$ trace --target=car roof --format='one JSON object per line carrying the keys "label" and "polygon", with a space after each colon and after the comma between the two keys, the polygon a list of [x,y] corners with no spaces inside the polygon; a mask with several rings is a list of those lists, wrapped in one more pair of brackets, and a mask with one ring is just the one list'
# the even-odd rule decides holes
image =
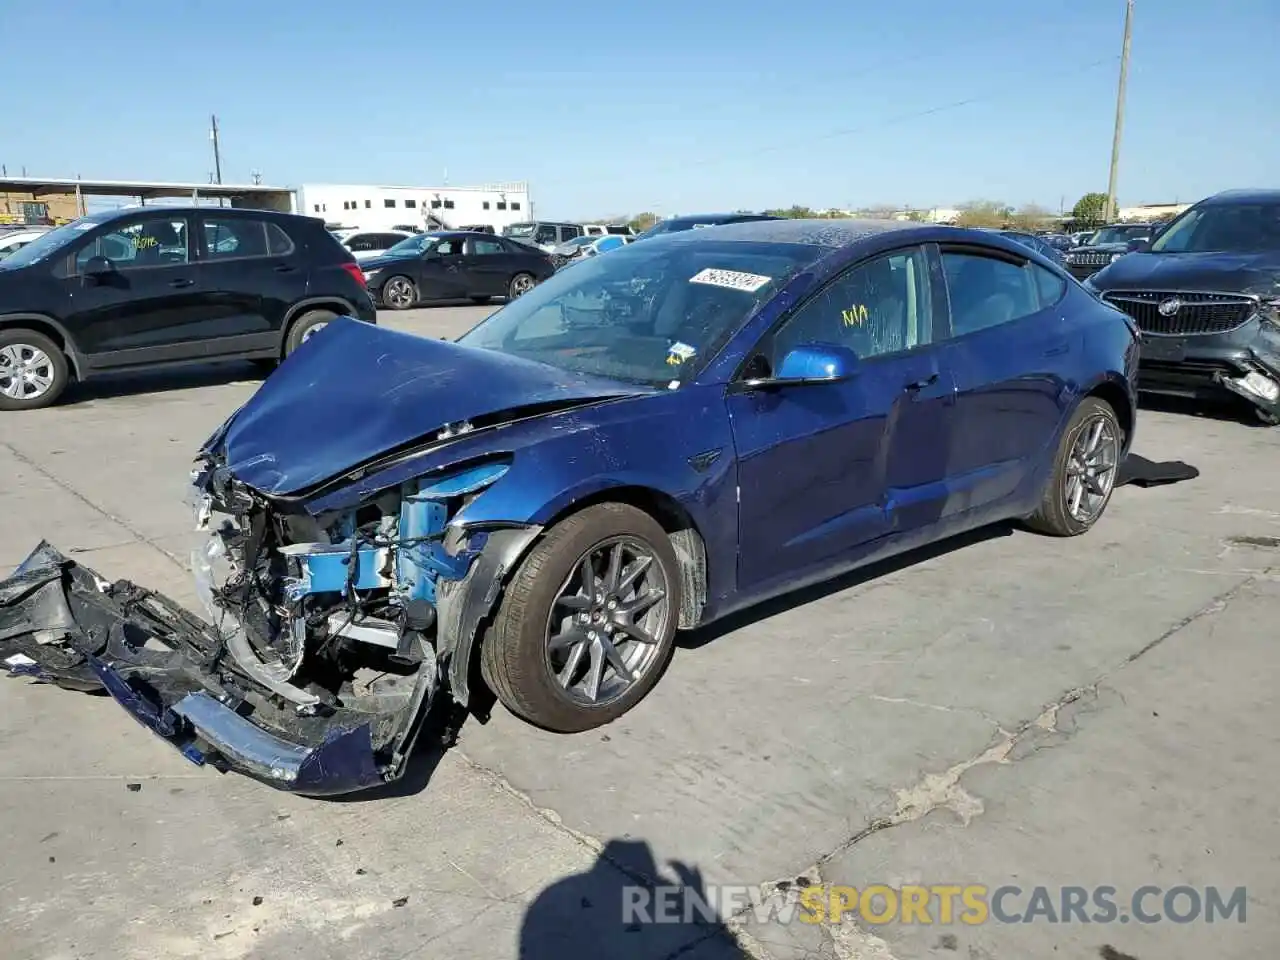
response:
{"label": "car roof", "polygon": [[[854,243],[872,236],[900,231],[907,232],[934,226],[905,221],[842,219],[775,219],[744,221],[720,224],[708,228],[717,240],[735,240],[761,242],[810,244],[834,249]],[[704,230],[667,234],[674,241],[681,240],[689,241],[706,235]]]}
{"label": "car roof", "polygon": [[1213,205],[1222,204],[1249,203],[1280,203],[1280,189],[1268,188],[1239,188],[1222,191],[1207,198],[1202,202]]}

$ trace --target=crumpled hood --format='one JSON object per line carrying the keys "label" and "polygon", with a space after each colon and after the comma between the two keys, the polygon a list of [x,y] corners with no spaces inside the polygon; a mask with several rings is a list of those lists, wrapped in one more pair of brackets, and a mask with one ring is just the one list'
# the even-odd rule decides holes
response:
{"label": "crumpled hood", "polygon": [[580,375],[505,354],[407,334],[343,318],[300,346],[205,444],[200,452],[221,455],[233,475],[248,486],[268,495],[293,495],[376,457],[429,436],[449,424],[496,416],[559,404],[565,408],[596,401],[651,392],[649,388]]}
{"label": "crumpled hood", "polygon": [[1265,297],[1280,295],[1280,258],[1276,254],[1220,252],[1216,253],[1158,254],[1134,252],[1109,265],[1090,279],[1099,290],[1128,289],[1237,292],[1257,294]]}

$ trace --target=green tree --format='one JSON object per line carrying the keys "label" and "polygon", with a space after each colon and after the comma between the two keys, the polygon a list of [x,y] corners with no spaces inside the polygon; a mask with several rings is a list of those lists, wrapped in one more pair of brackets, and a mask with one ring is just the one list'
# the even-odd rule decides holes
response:
{"label": "green tree", "polygon": [[645,212],[635,216],[627,222],[634,232],[639,233],[650,228],[658,221],[658,217],[653,212]]}
{"label": "green tree", "polygon": [[801,205],[792,205],[791,207],[783,209],[783,208],[772,209],[764,211],[765,215],[794,219],[808,219],[818,217],[818,214],[809,207]]}
{"label": "green tree", "polygon": [[978,227],[1004,227],[1013,215],[1013,209],[1004,202],[986,200],[978,200],[962,204],[955,222],[957,226]]}
{"label": "green tree", "polygon": [[1034,231],[1047,228],[1054,223],[1054,216],[1046,209],[1034,204],[1027,204],[1017,210],[1009,219],[1010,225],[1019,229],[1030,231]]}
{"label": "green tree", "polygon": [[1082,196],[1076,203],[1072,209],[1072,216],[1075,220],[1093,223],[1101,223],[1105,217],[1107,202],[1107,194],[1099,192],[1090,192]]}

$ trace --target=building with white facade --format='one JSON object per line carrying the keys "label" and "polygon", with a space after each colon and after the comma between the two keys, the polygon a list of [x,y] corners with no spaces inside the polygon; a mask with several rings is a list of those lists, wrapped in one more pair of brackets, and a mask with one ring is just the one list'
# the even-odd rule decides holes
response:
{"label": "building with white facade", "polygon": [[323,184],[305,184],[297,189],[297,212],[323,219],[332,225],[370,230],[410,226],[426,229],[453,228],[476,224],[490,225],[499,232],[507,224],[531,220],[533,215],[527,182],[511,182],[472,187],[451,186],[429,187]]}

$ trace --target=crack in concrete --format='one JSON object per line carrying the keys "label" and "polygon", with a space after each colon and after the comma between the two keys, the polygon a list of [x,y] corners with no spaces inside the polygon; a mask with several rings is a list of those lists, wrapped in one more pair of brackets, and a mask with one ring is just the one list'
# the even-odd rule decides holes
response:
{"label": "crack in concrete", "polygon": [[38,462],[29,457],[11,443],[3,442],[0,446],[7,450],[20,462],[30,468],[62,490],[102,516],[116,524],[132,535],[137,541],[150,547],[186,572],[188,568],[186,562],[159,545],[123,518],[115,515],[96,504],[70,484],[48,470]]}
{"label": "crack in concrete", "polygon": [[[961,780],[971,770],[982,765],[1014,763],[1041,750],[1046,735],[1071,733],[1059,727],[1060,715],[1071,705],[1097,697],[1099,688],[1110,678],[1200,619],[1222,611],[1233,599],[1254,583],[1273,577],[1277,568],[1267,568],[1250,574],[1174,624],[1087,685],[1068,690],[1012,732],[1001,728],[995,720],[999,739],[980,754],[953,765],[941,774],[926,773],[918,783],[896,791],[894,813],[875,819],[827,852],[809,867],[785,878],[760,884],[761,904],[748,905],[718,923],[706,923],[705,932],[668,954],[663,960],[676,960],[724,934],[750,960],[773,960],[766,944],[746,928],[751,915],[771,904],[778,906],[797,901],[802,887],[822,884],[823,867],[871,835],[902,824],[918,821],[939,809],[949,809],[966,826],[984,811],[982,800],[964,789]],[[554,809],[538,806],[528,794],[518,789],[499,772],[468,757],[460,748],[453,749],[468,766],[545,821],[630,879],[650,889],[667,882],[661,877],[649,877],[607,855],[604,844],[597,838],[569,826]],[[826,941],[813,960],[896,960],[886,941],[852,922],[833,924],[825,918],[818,926]],[[875,696],[871,699],[937,710],[975,713],[991,720],[980,712],[898,698]]]}

